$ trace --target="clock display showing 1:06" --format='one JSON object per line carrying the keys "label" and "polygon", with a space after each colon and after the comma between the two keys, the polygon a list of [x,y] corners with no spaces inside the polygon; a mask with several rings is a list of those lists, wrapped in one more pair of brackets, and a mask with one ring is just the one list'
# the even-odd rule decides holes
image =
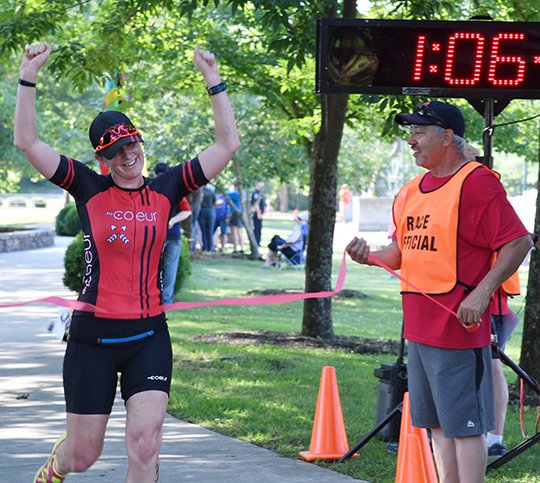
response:
{"label": "clock display showing 1:06", "polygon": [[317,66],[317,87],[320,92],[333,92],[435,95],[442,97],[488,98],[506,99],[519,98],[540,98],[540,23],[524,22],[519,23],[479,21],[454,22],[369,20],[357,19],[324,19],[319,22]]}
{"label": "clock display showing 1:06", "polygon": [[[523,84],[525,77],[526,62],[523,55],[500,55],[506,45],[513,47],[513,51],[520,51],[518,43],[524,41],[526,34],[519,32],[511,32],[495,33],[491,40],[490,50],[486,49],[486,37],[478,32],[472,31],[468,32],[454,32],[450,34],[444,47],[438,42],[429,42],[427,35],[417,34],[415,61],[413,72],[413,82],[422,82],[423,77],[439,72],[439,64],[424,65],[426,48],[430,48],[432,52],[442,53],[444,57],[444,81],[450,85],[463,86],[472,86],[477,85],[483,76],[493,87],[506,86],[517,87]],[[461,55],[466,55],[469,61],[461,77],[457,77],[458,59]],[[540,54],[533,59],[533,64],[540,64]],[[485,51],[489,52],[487,66],[485,58]]]}

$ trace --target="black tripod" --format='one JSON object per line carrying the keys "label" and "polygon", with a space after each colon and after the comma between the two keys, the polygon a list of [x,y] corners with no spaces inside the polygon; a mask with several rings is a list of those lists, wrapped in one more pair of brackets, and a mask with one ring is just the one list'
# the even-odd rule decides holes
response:
{"label": "black tripod", "polygon": [[[540,442],[540,432],[537,432],[536,434],[528,438],[505,454],[488,465],[486,471],[489,471],[500,467],[535,444]],[[497,352],[501,361],[508,366],[525,382],[538,394],[540,395],[540,384],[532,377],[510,359],[503,351],[498,348],[496,341],[493,343],[493,347]]]}
{"label": "black tripod", "polygon": [[404,348],[403,327],[402,332],[399,357],[393,365],[382,366],[379,370],[375,370],[375,375],[382,377],[378,372],[383,372],[386,376],[391,387],[391,392],[393,399],[394,408],[365,436],[349,451],[337,461],[340,463],[353,456],[356,451],[357,451],[388,425],[393,424],[390,428],[391,438],[397,433],[396,442],[399,438],[399,428],[401,417],[394,421],[392,420],[397,416],[401,416],[403,395],[407,390],[407,369],[406,365],[403,361],[404,353]]}

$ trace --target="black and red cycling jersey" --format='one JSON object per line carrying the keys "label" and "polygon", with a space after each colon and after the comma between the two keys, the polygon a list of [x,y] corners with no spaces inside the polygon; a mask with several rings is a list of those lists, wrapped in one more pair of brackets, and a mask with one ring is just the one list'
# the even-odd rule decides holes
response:
{"label": "black and red cycling jersey", "polygon": [[96,305],[94,316],[117,319],[136,319],[152,317],[163,313],[160,303],[160,265],[162,249],[166,236],[171,207],[177,206],[181,199],[207,182],[197,158],[172,168],[158,177],[150,179],[144,178],[144,185],[137,189],[124,189],[115,185],[111,176],[98,174],[80,162],[61,155],[60,164],[51,181],[71,194],[75,200],[82,227],[86,268],[83,279],[83,288],[77,300]]}

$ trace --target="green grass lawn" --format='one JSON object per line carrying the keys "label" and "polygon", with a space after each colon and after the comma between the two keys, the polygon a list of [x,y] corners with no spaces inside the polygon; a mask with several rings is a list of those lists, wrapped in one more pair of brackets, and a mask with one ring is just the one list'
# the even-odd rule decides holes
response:
{"label": "green grass lawn", "polygon": [[[212,334],[239,331],[260,331],[301,332],[303,307],[302,301],[288,304],[259,306],[217,306],[170,312],[169,317],[174,350],[174,373],[169,412],[180,418],[275,451],[290,458],[299,458],[298,453],[309,449],[321,373],[323,366],[335,366],[346,431],[351,448],[375,426],[378,382],[373,371],[382,364],[394,362],[398,354],[360,354],[341,349],[287,347],[267,344],[229,344],[225,342],[205,342],[201,337]],[[345,288],[357,290],[368,296],[364,298],[337,299],[333,301],[333,321],[335,335],[399,340],[401,332],[401,312],[398,282],[379,268],[358,266],[349,260]],[[247,295],[248,291],[272,288],[283,289],[303,289],[304,272],[292,270],[262,270],[260,262],[217,255],[213,258],[193,261],[193,274],[177,297],[188,302]],[[386,453],[386,443],[376,437],[360,450],[361,457],[341,464],[330,462],[317,464],[372,482],[393,482],[395,477],[396,454]],[[505,482],[540,483],[540,452],[537,445],[487,476],[487,482]],[[510,447],[522,442],[518,407],[510,406],[505,439]],[[291,226],[289,219],[277,218],[265,221],[263,236],[269,239],[275,233],[287,234]],[[522,329],[520,325],[507,348],[507,354],[518,363]],[[528,409],[526,415],[526,431],[534,433],[535,411]],[[524,297],[517,297],[511,302],[515,311],[519,311]],[[342,253],[336,251],[334,272],[336,276]],[[517,377],[508,369],[507,376],[512,384]]]}

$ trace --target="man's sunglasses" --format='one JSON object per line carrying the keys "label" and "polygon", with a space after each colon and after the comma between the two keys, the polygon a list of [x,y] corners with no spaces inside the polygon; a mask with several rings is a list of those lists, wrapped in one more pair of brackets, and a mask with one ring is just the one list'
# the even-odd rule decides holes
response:
{"label": "man's sunglasses", "polygon": [[98,145],[94,149],[95,153],[98,153],[107,148],[113,144],[117,141],[122,138],[135,136],[140,134],[138,130],[132,125],[126,124],[117,124],[107,129],[100,139]]}
{"label": "man's sunglasses", "polygon": [[428,106],[424,106],[417,110],[415,114],[421,117],[427,117],[436,121],[436,124],[446,129],[448,129],[447,124],[446,126],[446,121],[439,116],[433,109]]}

